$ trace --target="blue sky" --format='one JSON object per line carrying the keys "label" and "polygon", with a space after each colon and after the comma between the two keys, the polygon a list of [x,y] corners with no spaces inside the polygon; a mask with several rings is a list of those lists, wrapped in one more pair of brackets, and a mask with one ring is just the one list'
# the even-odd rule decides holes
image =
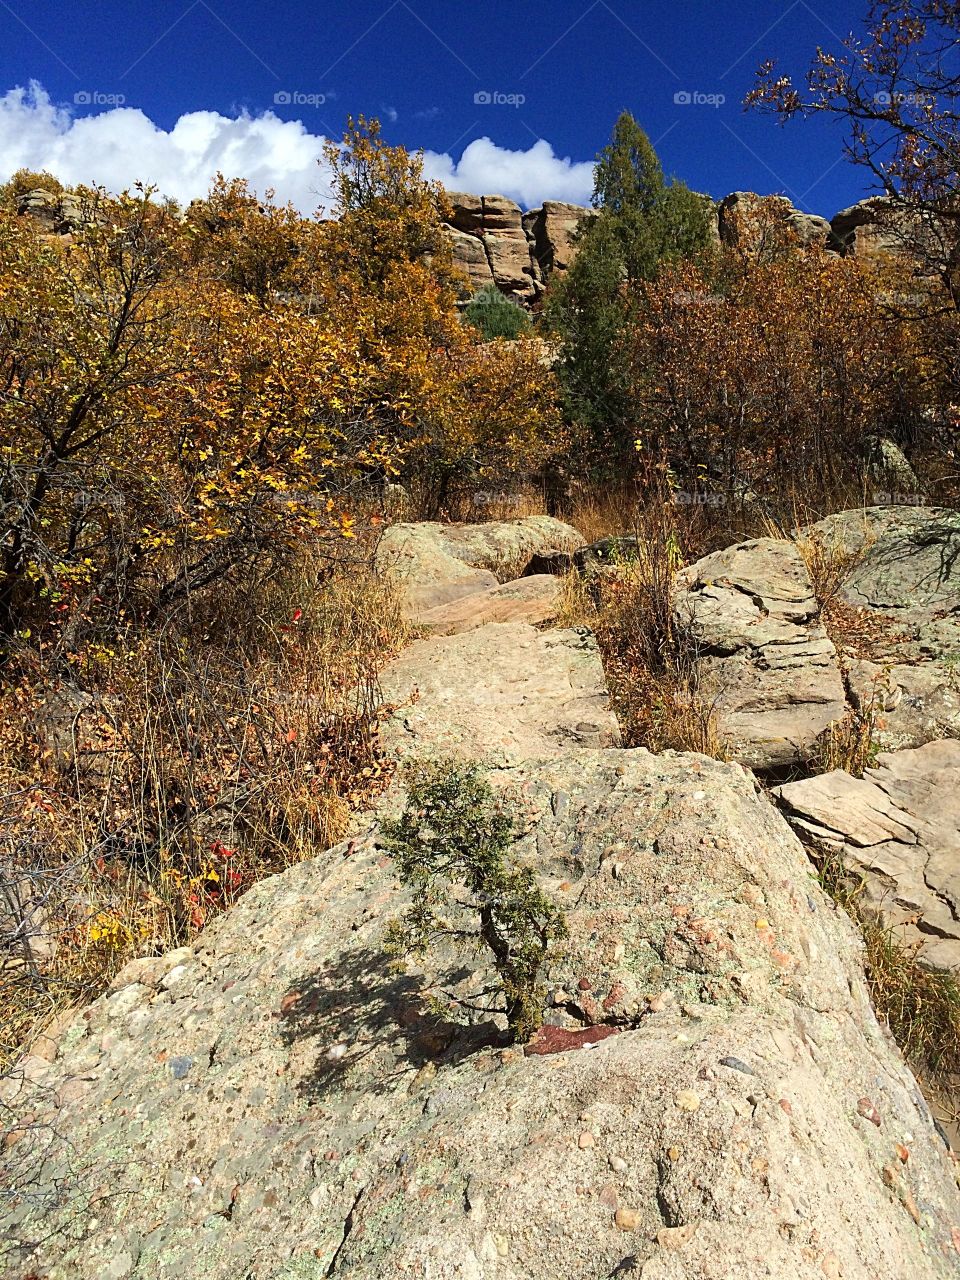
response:
{"label": "blue sky", "polygon": [[833,47],[862,21],[866,0],[741,0],[723,7],[700,0],[557,0],[532,7],[498,0],[470,4],[438,0],[273,0],[157,0],[150,5],[102,0],[0,0],[0,173],[24,164],[53,168],[68,180],[98,180],[114,187],[143,179],[184,199],[219,166],[312,208],[323,193],[323,176],[314,163],[323,136],[339,136],[347,113],[378,115],[388,139],[428,151],[429,170],[455,188],[505,192],[528,206],[544,198],[587,199],[590,163],[622,108],[633,111],[657,145],[667,171],[718,197],[736,188],[788,194],[800,207],[829,215],[867,194],[866,176],[842,161],[840,132],[826,120],[781,127],[741,109],[759,59],[775,55],[787,69],[801,73],[818,43]]}

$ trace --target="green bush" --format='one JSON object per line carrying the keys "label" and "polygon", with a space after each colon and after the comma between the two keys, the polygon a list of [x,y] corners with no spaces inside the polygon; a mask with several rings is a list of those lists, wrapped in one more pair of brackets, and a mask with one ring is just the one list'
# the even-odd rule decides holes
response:
{"label": "green bush", "polygon": [[406,957],[423,958],[435,942],[448,940],[459,949],[490,954],[498,977],[504,1005],[488,1011],[505,1013],[513,1041],[526,1041],[542,1023],[543,990],[538,980],[551,944],[568,935],[564,914],[547,900],[530,869],[516,864],[509,856],[517,835],[515,816],[495,797],[479,763],[415,764],[408,772],[409,797],[403,815],[382,825],[385,846],[395,859],[399,880],[413,893],[412,905],[403,917],[390,922],[386,943],[387,951],[402,962]]}
{"label": "green bush", "polygon": [[513,340],[531,329],[530,317],[521,306],[501,293],[495,285],[480,288],[471,298],[464,309],[464,319],[479,330],[487,342],[500,337]]}

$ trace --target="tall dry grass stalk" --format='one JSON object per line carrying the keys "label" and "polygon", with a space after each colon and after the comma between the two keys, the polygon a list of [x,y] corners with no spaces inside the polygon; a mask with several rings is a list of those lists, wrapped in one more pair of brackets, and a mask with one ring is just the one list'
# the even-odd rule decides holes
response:
{"label": "tall dry grass stalk", "polygon": [[705,695],[700,684],[697,645],[693,629],[679,607],[675,589],[676,577],[684,562],[683,535],[678,529],[675,506],[659,497],[637,508],[634,515],[635,550],[629,561],[606,571],[600,580],[595,628],[614,702],[628,746],[644,746],[655,751],[670,749],[692,751],[725,759],[721,729],[715,705]]}

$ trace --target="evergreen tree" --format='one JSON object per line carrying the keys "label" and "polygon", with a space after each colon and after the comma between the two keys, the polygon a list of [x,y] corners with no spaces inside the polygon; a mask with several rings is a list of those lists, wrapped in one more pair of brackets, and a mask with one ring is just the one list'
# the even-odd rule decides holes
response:
{"label": "evergreen tree", "polygon": [[593,203],[598,212],[584,221],[577,235],[578,253],[569,270],[551,286],[546,309],[547,323],[561,341],[557,370],[563,386],[566,416],[584,431],[598,469],[621,469],[632,462],[638,425],[633,419],[627,349],[636,303],[636,285],[655,276],[662,262],[697,256],[709,247],[712,203],[677,181],[666,182],[662,167],[648,137],[630,113],[624,111],[616,122],[610,144],[601,151],[595,167]]}

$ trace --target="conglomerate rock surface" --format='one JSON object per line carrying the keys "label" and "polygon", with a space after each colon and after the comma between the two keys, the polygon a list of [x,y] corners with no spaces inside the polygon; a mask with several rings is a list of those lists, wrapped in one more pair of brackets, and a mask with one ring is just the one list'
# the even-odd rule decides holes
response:
{"label": "conglomerate rock surface", "polygon": [[743,769],[691,756],[575,749],[497,774],[527,814],[521,852],[569,916],[571,944],[550,966],[548,1023],[536,1054],[504,1046],[494,1025],[445,1023],[423,1008],[421,983],[476,990],[487,976],[442,953],[426,973],[391,974],[380,947],[386,920],[403,901],[374,837],[359,838],[260,884],[189,949],[166,959],[134,963],[64,1036],[55,1062],[28,1059],[7,1100],[23,1123],[3,1159],[20,1161],[25,1192],[5,1209],[4,1233],[30,1243],[8,1275],[235,1279],[243,1277],[493,1277],[497,1280],[598,1280],[619,1274],[682,1278],[954,1277],[960,1264],[960,1208],[951,1160],[912,1078],[869,1010],[852,929],[818,889],[798,842]]}
{"label": "conglomerate rock surface", "polygon": [[[385,928],[405,903],[371,814],[352,839],[258,884],[186,949],[130,963],[106,994],[19,1064],[0,1094],[7,1135],[0,1153],[2,1270],[14,1280],[299,1280],[425,1277],[436,1280],[758,1280],[762,1277],[945,1280],[960,1270],[960,1204],[953,1161],[911,1073],[870,1009],[855,931],[821,891],[799,841],[746,768],[690,754],[621,750],[590,633],[491,622],[472,631],[415,642],[383,676],[393,712],[384,740],[395,755],[479,754],[519,813],[517,854],[567,916],[570,937],[544,973],[545,1024],[528,1046],[507,1045],[502,1016],[471,1010],[456,1022],[425,1000],[438,988],[468,1000],[494,977],[481,958],[436,949],[420,967],[397,974],[383,954]],[[474,564],[484,561],[481,534],[460,534]],[[394,810],[404,800],[399,780],[381,803]]]}

